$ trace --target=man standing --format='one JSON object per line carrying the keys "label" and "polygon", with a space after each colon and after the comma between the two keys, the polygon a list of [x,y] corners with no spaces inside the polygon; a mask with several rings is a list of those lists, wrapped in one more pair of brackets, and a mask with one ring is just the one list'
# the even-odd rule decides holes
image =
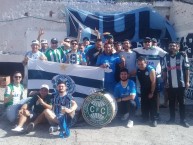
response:
{"label": "man standing", "polygon": [[112,44],[106,43],[104,46],[104,51],[97,59],[96,66],[98,66],[105,69],[106,73],[105,71],[104,87],[109,93],[113,94],[115,85],[116,85],[115,74],[115,69],[117,64],[120,64],[126,60],[123,60],[118,56],[117,55],[112,53]]}
{"label": "man standing", "polygon": [[121,119],[122,120],[127,120],[129,118],[127,125],[128,129],[129,128],[133,127],[133,117],[135,113],[136,108],[136,104],[134,100],[136,95],[136,88],[135,83],[131,80],[128,79],[129,76],[128,71],[126,68],[124,68],[120,70],[120,81],[116,86],[114,90],[114,96],[117,102],[118,108],[118,113],[123,115]]}
{"label": "man standing", "polygon": [[86,53],[87,65],[90,66],[96,66],[96,62],[99,55],[102,54],[103,50],[102,47],[103,43],[102,45],[102,40],[101,39],[97,39],[95,45],[95,47],[91,49]]}
{"label": "man standing", "polygon": [[53,106],[52,110],[48,109],[45,110],[44,113],[45,116],[48,120],[51,125],[59,125],[59,128],[51,126],[49,130],[50,134],[51,133],[54,131],[59,129],[60,128],[60,137],[69,137],[70,133],[69,126],[70,128],[72,118],[74,113],[77,108],[77,103],[74,101],[72,96],[68,94],[67,93],[67,87],[65,83],[66,82],[58,82],[57,87],[58,92],[54,97],[52,102]]}
{"label": "man standing", "polygon": [[78,51],[78,44],[77,40],[71,40],[71,44],[70,42],[71,46],[71,51],[68,52],[65,57],[67,57],[62,59],[67,61],[63,61],[70,64],[77,64],[81,65],[86,64],[86,59],[82,57]]}
{"label": "man standing", "polygon": [[120,57],[124,57],[125,59],[125,66],[128,70],[130,78],[131,77],[133,77],[132,81],[133,80],[135,80],[136,72],[136,53],[131,50],[131,42],[127,39],[126,38],[123,42],[123,50],[125,51],[120,52],[119,55]]}
{"label": "man standing", "polygon": [[156,115],[157,115],[156,98],[157,100],[156,93],[157,93],[155,88],[156,84],[156,76],[155,69],[151,66],[149,64],[148,66],[145,58],[141,56],[137,60],[138,69],[137,70],[137,77],[140,84],[141,98],[141,109],[143,121],[145,122],[149,120],[149,114],[152,122],[152,126],[155,127],[157,126]]}
{"label": "man standing", "polygon": [[[158,98],[157,101],[157,110],[159,113],[159,94],[160,90],[161,76],[161,58],[163,58],[166,54],[167,52],[162,49],[161,48],[156,46],[152,46],[152,39],[149,37],[145,37],[143,41],[143,47],[141,47],[133,49],[133,51],[135,51],[137,55],[136,54],[137,58],[137,60],[140,56],[144,56],[146,58],[148,66],[149,65],[150,65],[155,68],[156,74],[156,89],[157,93],[156,97]],[[159,114],[157,114],[157,117],[159,117]]]}
{"label": "man standing", "polygon": [[63,50],[60,48],[58,48],[58,40],[56,38],[52,38],[51,41],[51,48],[48,48],[46,52],[45,53],[46,56],[48,61],[50,61],[62,63],[62,62],[64,55]]}
{"label": "man standing", "polygon": [[169,105],[170,113],[170,117],[169,121],[167,121],[168,124],[172,124],[175,123],[175,102],[177,98],[179,104],[180,120],[180,124],[183,126],[188,128],[189,126],[185,119],[185,113],[184,94],[185,88],[187,89],[189,86],[189,67],[190,67],[188,59],[186,54],[179,52],[179,44],[175,42],[171,42],[169,45],[169,54],[167,54],[164,58],[163,64],[164,78],[165,85],[168,89]]}

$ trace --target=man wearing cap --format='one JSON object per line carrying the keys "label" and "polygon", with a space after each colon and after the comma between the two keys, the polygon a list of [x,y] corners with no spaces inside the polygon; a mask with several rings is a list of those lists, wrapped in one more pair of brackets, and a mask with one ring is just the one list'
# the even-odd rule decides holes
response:
{"label": "man wearing cap", "polygon": [[48,48],[46,52],[45,53],[46,56],[49,62],[50,61],[62,63],[64,55],[64,53],[62,49],[60,48],[58,48],[58,40],[56,38],[52,38],[51,41],[51,48]]}
{"label": "man wearing cap", "polygon": [[[152,39],[149,37],[145,37],[143,41],[143,47],[139,47],[132,50],[135,51],[137,55],[136,54],[137,58],[137,59],[141,56],[145,57],[147,61],[147,64],[153,66],[155,68],[156,72],[156,90],[155,90],[157,93],[157,110],[159,112],[159,93],[160,89],[161,75],[161,61],[160,63],[161,58],[163,58],[167,53],[167,52],[160,48],[156,46],[157,47],[153,46],[152,45]],[[159,113],[158,115],[159,118]]]}
{"label": "man wearing cap", "polygon": [[40,51],[44,53],[45,53],[48,48],[48,41],[46,39],[42,39],[41,42],[41,47]]}
{"label": "man wearing cap", "polygon": [[38,40],[33,40],[31,46],[32,50],[27,52],[25,55],[23,62],[24,65],[26,65],[28,61],[29,58],[34,59],[47,60],[46,56],[44,55],[45,54],[39,51],[40,45]]}
{"label": "man wearing cap", "polygon": [[38,93],[33,96],[29,102],[23,105],[22,106],[18,113],[19,117],[18,125],[13,129],[12,130],[12,131],[19,132],[24,131],[23,126],[27,121],[28,119],[32,121],[27,127],[26,129],[27,131],[28,132],[32,130],[33,130],[36,125],[45,121],[45,118],[43,113],[44,109],[50,109],[52,108],[51,101],[51,95],[47,94],[49,93],[49,86],[45,84],[43,84],[42,86],[41,84],[40,91]]}

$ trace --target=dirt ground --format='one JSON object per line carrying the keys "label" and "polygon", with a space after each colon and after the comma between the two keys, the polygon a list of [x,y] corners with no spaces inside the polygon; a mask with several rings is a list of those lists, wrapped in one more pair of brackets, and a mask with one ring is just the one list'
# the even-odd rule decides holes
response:
{"label": "dirt ground", "polygon": [[48,133],[49,124],[41,124],[36,127],[34,131],[27,134],[19,133],[15,133],[11,131],[15,124],[9,123],[6,118],[3,114],[2,99],[2,94],[3,89],[0,89],[0,144],[3,145],[54,145],[52,144],[61,145],[65,144],[70,145],[193,145],[193,122],[192,107],[188,106],[187,109],[187,120],[191,126],[189,128],[185,128],[179,125],[179,114],[176,110],[177,117],[175,125],[168,125],[164,122],[169,119],[169,112],[168,108],[160,109],[160,120],[157,127],[152,127],[148,124],[150,123],[144,124],[140,122],[140,111],[138,110],[134,120],[134,128],[125,128],[127,122],[122,121],[121,122],[119,118],[115,118],[111,123],[106,126],[102,128],[95,128],[89,125],[80,117],[78,121],[75,125],[71,130],[71,137],[63,139],[58,136],[59,132],[57,132],[52,135]]}

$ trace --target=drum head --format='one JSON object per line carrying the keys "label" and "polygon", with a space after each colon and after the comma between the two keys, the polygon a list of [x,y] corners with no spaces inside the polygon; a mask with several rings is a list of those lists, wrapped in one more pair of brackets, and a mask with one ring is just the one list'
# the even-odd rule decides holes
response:
{"label": "drum head", "polygon": [[101,92],[97,92],[89,96],[84,100],[83,105],[81,111],[82,111],[82,115],[85,121],[89,124],[96,127],[102,127],[110,123],[115,116],[117,111],[117,107],[115,99],[109,94],[105,94]]}

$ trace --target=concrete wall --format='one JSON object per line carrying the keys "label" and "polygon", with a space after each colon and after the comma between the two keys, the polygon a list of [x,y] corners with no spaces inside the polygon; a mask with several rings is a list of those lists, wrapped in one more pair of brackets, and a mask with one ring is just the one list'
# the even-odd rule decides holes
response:
{"label": "concrete wall", "polygon": [[[45,30],[45,35],[42,37],[50,39],[51,37],[55,37],[61,40],[66,36],[66,25],[65,21],[64,8],[68,6],[85,10],[89,11],[114,12],[126,11],[142,7],[153,7],[153,4],[143,3],[135,3],[137,2],[129,3],[119,3],[115,4],[105,3],[91,3],[69,2],[71,3],[65,2],[55,2],[35,0],[5,0],[0,6],[0,13],[1,11],[0,18],[0,53],[19,54],[23,54],[30,49],[30,45],[31,39],[37,39],[38,31],[41,27]],[[156,6],[158,10],[163,16],[167,15],[169,9],[167,7],[163,8]],[[53,13],[52,17],[48,16],[51,10]],[[54,36],[54,32],[57,32],[57,36]],[[29,17],[23,15],[28,13]],[[49,35],[53,32],[53,36]]]}

